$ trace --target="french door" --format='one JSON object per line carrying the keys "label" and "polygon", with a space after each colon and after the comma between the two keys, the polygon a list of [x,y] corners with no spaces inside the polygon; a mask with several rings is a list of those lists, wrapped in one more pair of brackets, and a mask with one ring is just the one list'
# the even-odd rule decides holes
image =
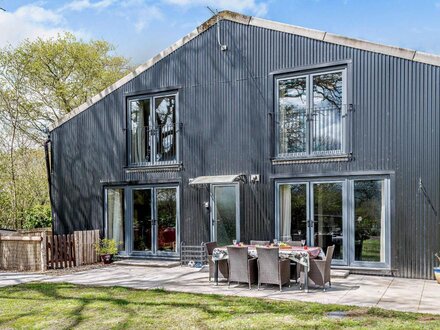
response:
{"label": "french door", "polygon": [[129,200],[128,205],[130,205],[129,211],[130,215],[127,222],[127,229],[126,250],[133,255],[153,255],[172,256],[178,254],[179,241],[178,200],[178,187],[133,187],[129,189]]}
{"label": "french door", "polygon": [[333,259],[335,264],[359,267],[390,267],[390,199],[389,195],[390,187],[390,179],[383,177],[353,176],[355,177],[328,179],[291,180],[276,183],[276,237],[283,241],[296,241],[305,240],[309,246],[320,246],[325,251],[330,244],[335,246]]}
{"label": "french door", "polygon": [[233,240],[240,241],[240,220],[239,197],[239,184],[228,184],[226,185],[211,185],[211,240],[216,241],[220,245],[231,245]]}
{"label": "french door", "polygon": [[346,205],[342,202],[346,184],[344,181],[317,181],[315,182],[295,182],[283,184],[278,184],[278,215],[278,230],[277,237],[283,241],[298,241],[305,240],[306,244],[310,246],[319,246],[325,251],[329,245],[335,245],[334,259],[336,263],[346,263],[346,247],[344,243],[346,240],[346,217],[344,217]]}

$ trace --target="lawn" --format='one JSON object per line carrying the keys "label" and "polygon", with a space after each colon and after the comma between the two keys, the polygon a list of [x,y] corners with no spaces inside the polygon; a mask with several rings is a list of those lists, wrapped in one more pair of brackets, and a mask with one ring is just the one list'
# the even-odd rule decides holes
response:
{"label": "lawn", "polygon": [[[304,328],[322,328],[329,329],[350,327],[365,328],[440,329],[440,316],[435,316],[387,311],[375,308],[368,309],[348,306],[324,305],[313,303],[289,302],[211,295],[201,295],[167,292],[162,290],[144,291],[115,287],[111,288],[79,286],[68,284],[49,284],[33,283],[0,289],[0,328],[29,328],[62,329],[74,328],[87,329],[129,328],[140,329],[150,328],[155,329],[169,329],[250,328],[265,329],[269,328],[284,329],[297,327]],[[341,319],[329,318],[327,312],[344,311],[347,316]]]}

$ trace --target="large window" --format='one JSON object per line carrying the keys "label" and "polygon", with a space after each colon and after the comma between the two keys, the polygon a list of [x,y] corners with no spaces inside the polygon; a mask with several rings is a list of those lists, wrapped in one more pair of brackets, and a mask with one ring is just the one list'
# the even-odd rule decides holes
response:
{"label": "large window", "polygon": [[175,163],[177,162],[177,134],[178,132],[176,94],[131,99],[128,103],[129,119],[130,165],[145,165]]}
{"label": "large window", "polygon": [[340,154],[345,152],[345,140],[346,90],[346,73],[345,68],[337,71],[314,73],[277,79],[277,111],[276,115],[277,129],[277,151],[278,157],[290,157]]}
{"label": "large window", "polygon": [[388,187],[389,179],[379,178],[338,178],[334,179],[318,179],[302,181],[282,182],[277,183],[277,237],[284,241],[295,241],[306,240],[310,246],[320,246],[325,251],[329,245],[335,245],[334,258],[336,264],[360,266],[387,266],[389,262],[389,229],[388,210],[389,206]]}

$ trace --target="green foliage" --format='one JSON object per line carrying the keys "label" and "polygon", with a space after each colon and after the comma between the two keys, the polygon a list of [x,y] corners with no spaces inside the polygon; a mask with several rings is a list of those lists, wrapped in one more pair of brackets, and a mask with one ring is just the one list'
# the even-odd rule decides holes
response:
{"label": "green foliage", "polygon": [[51,226],[51,209],[49,205],[36,205],[29,209],[24,212],[24,221],[23,228],[26,229],[42,228],[46,228]]}
{"label": "green foliage", "polygon": [[49,204],[47,179],[42,143],[46,138],[46,128],[96,94],[100,92],[129,72],[128,59],[113,54],[114,47],[106,41],[99,40],[84,42],[68,32],[48,40],[38,39],[34,41],[26,41],[15,48],[11,46],[0,49],[0,227],[19,229],[28,226],[38,225],[47,221],[36,209],[41,205],[47,208]]}
{"label": "green foliage", "polygon": [[118,250],[116,241],[112,239],[101,239],[98,243],[94,245],[96,252],[100,255],[104,255],[108,254],[113,255],[118,253]]}

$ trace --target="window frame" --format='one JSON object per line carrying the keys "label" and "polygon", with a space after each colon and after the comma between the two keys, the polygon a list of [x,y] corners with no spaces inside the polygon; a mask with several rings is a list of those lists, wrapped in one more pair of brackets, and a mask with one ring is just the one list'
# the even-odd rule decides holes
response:
{"label": "window frame", "polygon": [[[126,97],[126,109],[125,113],[126,121],[126,132],[127,168],[135,168],[176,165],[180,163],[180,131],[181,127],[179,115],[179,92],[176,90],[161,91],[163,92],[137,94]],[[131,116],[131,102],[145,100],[150,100],[150,112],[155,114],[154,103],[157,98],[169,97],[174,95],[175,99],[175,125],[176,137],[175,156],[175,160],[157,161],[155,160],[157,149],[158,138],[156,136],[152,139],[151,158],[149,162],[144,162],[136,163],[132,161],[132,139]],[[154,118],[153,125],[154,130],[156,127],[156,118]]]}
{"label": "window frame", "polygon": [[[274,107],[275,149],[275,159],[295,159],[331,157],[333,156],[337,157],[348,153],[348,123],[349,87],[348,78],[349,66],[346,64],[334,66],[300,70],[299,71],[282,73],[274,77]],[[342,136],[341,137],[341,149],[337,151],[312,151],[313,136],[311,120],[309,119],[313,111],[313,77],[318,75],[335,73],[342,72],[342,98],[341,121]],[[280,153],[280,127],[279,116],[280,112],[279,101],[279,82],[291,79],[296,79],[298,78],[306,78],[306,113],[307,117],[306,122],[306,151],[295,153]]]}

